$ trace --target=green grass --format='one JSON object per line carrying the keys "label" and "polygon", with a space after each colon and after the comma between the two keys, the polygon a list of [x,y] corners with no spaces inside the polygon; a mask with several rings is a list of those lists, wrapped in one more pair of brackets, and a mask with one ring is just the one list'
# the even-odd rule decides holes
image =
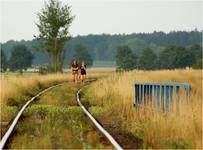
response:
{"label": "green grass", "polygon": [[40,97],[37,101],[32,104],[32,106],[26,109],[21,120],[17,126],[15,130],[13,138],[8,142],[7,148],[13,148],[17,149],[20,148],[27,149],[31,148],[38,149],[45,149],[43,148],[52,149],[61,149],[74,148],[78,149],[99,148],[112,148],[111,144],[107,141],[101,133],[96,130],[94,126],[85,115],[80,107],[76,104],[76,92],[80,85],[75,85],[69,82],[48,92]]}

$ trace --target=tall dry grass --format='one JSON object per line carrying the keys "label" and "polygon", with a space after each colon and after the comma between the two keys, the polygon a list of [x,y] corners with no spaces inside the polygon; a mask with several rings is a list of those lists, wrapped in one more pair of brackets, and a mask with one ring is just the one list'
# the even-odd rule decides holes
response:
{"label": "tall dry grass", "polygon": [[34,87],[35,87],[39,84],[46,85],[50,84],[54,82],[62,82],[71,79],[71,77],[70,75],[62,74],[50,74],[52,75],[47,75],[43,76],[39,75],[21,76],[17,75],[1,75],[0,82],[0,96],[1,94],[0,101],[1,105],[3,105],[5,104],[7,99],[12,96],[21,96],[26,91],[30,90]]}
{"label": "tall dry grass", "polygon": [[[63,82],[69,80],[70,80],[71,76],[66,74],[60,74],[42,75],[44,76],[38,75],[21,75],[9,74],[7,75],[1,75],[0,82],[0,105],[1,103],[0,112],[1,132],[1,134],[3,134],[7,128],[7,124],[14,118],[19,110],[20,109],[16,106],[21,106],[21,102],[23,105],[24,101],[29,100],[28,96],[25,100],[25,97],[26,93],[36,91],[34,92],[38,92],[42,89],[39,89],[43,87],[49,86],[55,82]],[[8,103],[15,103],[15,105],[11,105]],[[18,101],[15,100],[17,97]],[[10,99],[10,98],[14,98],[15,99]],[[3,123],[4,124],[6,125],[4,127]]]}
{"label": "tall dry grass", "polygon": [[[88,95],[89,100],[92,104],[100,107],[101,108],[96,110],[102,110],[103,114],[109,117],[115,119],[115,115],[119,121],[120,119],[120,126],[125,130],[143,139],[143,144],[145,148],[202,148],[202,70],[172,70],[174,71],[165,70],[163,71],[148,71],[130,72],[122,73],[118,74],[116,73],[106,78],[101,79],[91,85],[87,90],[86,95]],[[192,88],[190,95],[190,104],[188,108],[186,105],[181,105],[179,114],[175,113],[165,114],[157,111],[153,111],[150,109],[141,108],[138,112],[134,106],[133,108],[134,98],[134,82],[185,82],[190,84]],[[186,99],[180,99],[183,101]]]}

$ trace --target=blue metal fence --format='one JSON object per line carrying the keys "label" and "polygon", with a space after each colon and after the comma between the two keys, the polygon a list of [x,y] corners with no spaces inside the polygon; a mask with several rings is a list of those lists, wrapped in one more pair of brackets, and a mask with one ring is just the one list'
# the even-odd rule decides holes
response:
{"label": "blue metal fence", "polygon": [[186,103],[187,105],[189,103],[189,99],[190,85],[186,83],[135,83],[135,104],[138,108],[141,105],[146,105],[160,109],[164,112],[167,111],[167,112],[172,111],[173,111],[173,105],[177,106],[176,107],[176,111],[179,111],[179,105],[180,93],[180,89],[183,88],[184,90],[185,97]]}

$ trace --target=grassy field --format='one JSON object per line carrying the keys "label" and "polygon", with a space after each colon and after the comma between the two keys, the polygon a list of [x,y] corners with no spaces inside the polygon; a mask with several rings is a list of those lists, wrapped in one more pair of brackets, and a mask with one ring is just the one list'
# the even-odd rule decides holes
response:
{"label": "grassy field", "polygon": [[[82,95],[82,102],[97,119],[115,138],[124,148],[202,148],[202,72],[201,70],[145,71],[137,71],[118,73],[101,70],[98,72],[94,70],[88,72],[88,78],[98,78],[98,80],[85,88]],[[76,105],[75,96],[75,92],[80,85],[75,87],[70,84],[55,89],[40,97],[40,99],[25,111],[23,118],[17,127],[14,134],[15,136],[8,145],[9,148],[99,148],[112,148],[106,140],[102,136],[95,131],[95,129]],[[0,81],[1,87],[0,91],[1,97],[0,101],[1,105],[1,134],[4,134],[10,123],[17,113],[23,104],[33,96],[46,87],[62,82],[71,80],[71,74],[59,74],[45,75],[41,76],[36,74],[26,74],[22,75],[12,74],[3,74]],[[186,108],[183,104],[179,114],[175,113],[170,114],[162,113],[150,109],[142,108],[137,112],[134,106],[134,82],[186,82],[190,84],[192,88],[190,95],[190,107]],[[76,134],[81,136],[75,138]]]}
{"label": "grassy field", "polygon": [[[134,145],[123,144],[124,147],[129,148],[198,148],[202,148],[202,70],[175,70],[171,71],[165,70],[163,71],[143,71],[120,73],[115,73],[106,78],[100,79],[85,89],[82,102],[88,105],[90,111],[115,137],[120,143],[125,143],[126,139],[119,138],[120,134],[130,135],[131,139],[135,138]],[[181,106],[179,114],[174,113],[170,114],[162,113],[149,109],[143,108],[138,111],[133,107],[134,99],[134,82],[185,82],[190,84],[192,88],[190,95],[190,107],[185,108],[186,104]]]}

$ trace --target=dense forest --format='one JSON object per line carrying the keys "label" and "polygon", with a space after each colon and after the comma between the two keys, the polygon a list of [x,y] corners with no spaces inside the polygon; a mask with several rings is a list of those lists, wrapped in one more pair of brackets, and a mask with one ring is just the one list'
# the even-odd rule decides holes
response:
{"label": "dense forest", "polygon": [[[70,63],[71,59],[75,54],[75,47],[79,44],[85,46],[92,58],[94,62],[99,61],[104,62],[116,62],[116,52],[118,47],[122,45],[127,45],[132,51],[132,52],[138,56],[141,55],[142,49],[150,48],[155,54],[159,54],[161,50],[162,50],[169,45],[181,46],[186,48],[191,46],[195,44],[202,44],[202,32],[195,30],[190,32],[182,31],[175,31],[168,33],[162,32],[144,33],[122,34],[111,35],[107,34],[97,35],[77,36],[72,38],[68,43],[67,41],[65,45],[66,55],[66,59],[65,66]],[[16,41],[10,40],[5,43],[1,43],[1,47],[8,58],[10,57],[14,46],[21,44],[25,45],[34,55],[33,66],[37,66],[49,63],[50,61],[47,53],[43,49],[40,45],[40,40],[34,39],[30,41],[20,40],[22,41]],[[114,65],[110,63],[109,66]]]}

